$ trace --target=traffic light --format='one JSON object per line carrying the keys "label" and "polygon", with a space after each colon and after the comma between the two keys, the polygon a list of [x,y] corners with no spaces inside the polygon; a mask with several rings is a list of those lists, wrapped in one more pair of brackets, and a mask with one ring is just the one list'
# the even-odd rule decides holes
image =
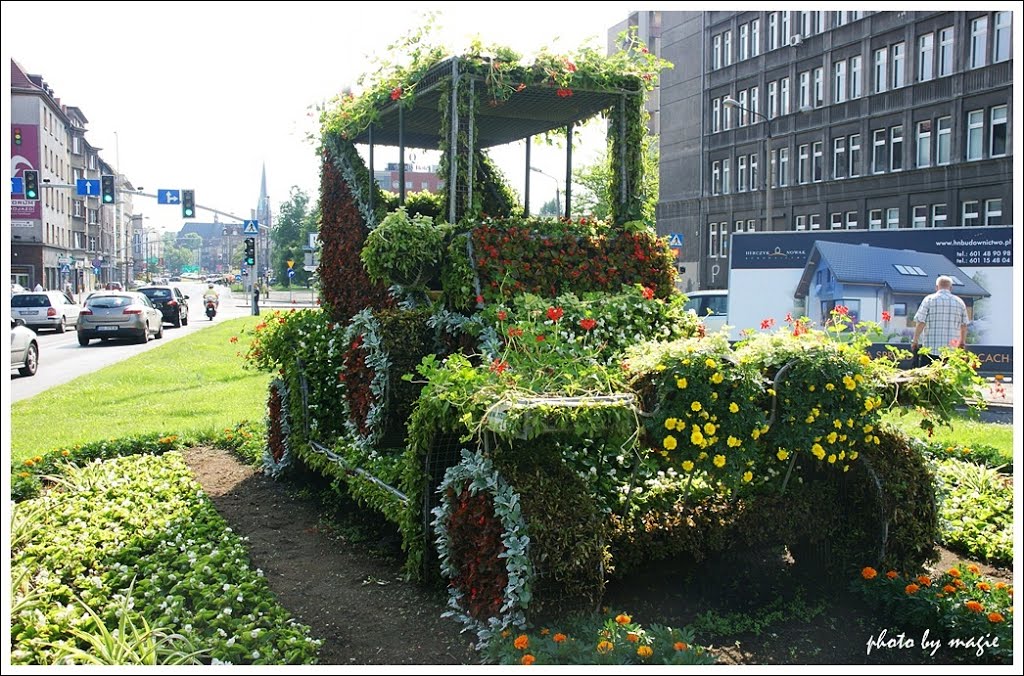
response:
{"label": "traffic light", "polygon": [[182,191],[182,218],[195,218],[195,205],[194,190],[188,189]]}
{"label": "traffic light", "polygon": [[115,201],[115,176],[111,175],[101,175],[101,198],[102,204],[113,204]]}
{"label": "traffic light", "polygon": [[245,238],[245,263],[250,266],[255,265],[255,238]]}
{"label": "traffic light", "polygon": [[22,131],[20,127],[15,127],[13,131],[14,137],[13,135],[14,145],[22,145],[23,138]]}
{"label": "traffic light", "polygon": [[36,170],[24,170],[23,175],[25,199],[27,200],[36,201],[40,200],[39,185],[39,172]]}

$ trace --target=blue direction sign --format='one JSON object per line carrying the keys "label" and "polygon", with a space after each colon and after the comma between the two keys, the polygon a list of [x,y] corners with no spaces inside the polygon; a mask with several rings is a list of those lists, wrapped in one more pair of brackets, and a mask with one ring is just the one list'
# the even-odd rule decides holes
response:
{"label": "blue direction sign", "polygon": [[158,204],[179,204],[181,200],[180,195],[180,190],[176,189],[158,189],[157,194]]}
{"label": "blue direction sign", "polygon": [[683,246],[683,235],[678,233],[672,233],[668,235],[669,243],[670,248],[678,248]]}
{"label": "blue direction sign", "polygon": [[245,220],[243,230],[244,234],[259,234],[259,225],[258,220]]}
{"label": "blue direction sign", "polygon": [[99,196],[101,192],[100,186],[101,182],[100,179],[76,179],[76,195],[81,196]]}
{"label": "blue direction sign", "polygon": [[11,177],[11,195],[16,195],[14,194],[23,195],[24,193],[24,182],[22,177]]}
{"label": "blue direction sign", "polygon": [[289,269],[287,272],[289,278],[290,278],[294,277],[295,273],[295,270],[293,269]]}
{"label": "blue direction sign", "polygon": [[97,266],[93,268],[94,275],[99,275],[101,271],[100,267]]}

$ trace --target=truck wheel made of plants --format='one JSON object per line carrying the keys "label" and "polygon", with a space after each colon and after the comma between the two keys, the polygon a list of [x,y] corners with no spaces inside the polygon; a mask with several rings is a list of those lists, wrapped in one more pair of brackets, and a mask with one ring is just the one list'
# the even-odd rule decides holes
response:
{"label": "truck wheel made of plants", "polygon": [[291,429],[288,410],[289,400],[289,390],[285,381],[279,378],[274,378],[271,382],[268,389],[267,412],[266,422],[267,428],[267,445],[264,452],[263,463],[265,473],[272,477],[277,478],[289,468],[293,460],[289,442],[289,436]]}

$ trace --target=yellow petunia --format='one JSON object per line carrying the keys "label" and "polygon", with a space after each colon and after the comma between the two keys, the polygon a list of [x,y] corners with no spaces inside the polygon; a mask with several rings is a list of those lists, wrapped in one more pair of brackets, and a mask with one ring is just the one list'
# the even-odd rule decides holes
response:
{"label": "yellow petunia", "polygon": [[732,413],[736,413],[739,411],[739,407],[735,402],[731,402],[729,406],[729,411]]}
{"label": "yellow petunia", "polygon": [[785,449],[779,448],[776,454],[777,458],[781,461],[785,461],[789,456],[789,452]]}
{"label": "yellow petunia", "polygon": [[833,431],[828,434],[826,438],[829,444],[835,444],[838,437],[837,433]]}
{"label": "yellow petunia", "polygon": [[719,454],[714,457],[713,462],[714,465],[719,468],[723,467],[726,463],[726,456]]}
{"label": "yellow petunia", "polygon": [[731,435],[727,439],[727,445],[730,447],[738,447],[742,445],[742,441]]}
{"label": "yellow petunia", "polygon": [[835,463],[837,458],[836,454],[830,454],[827,460],[829,464],[833,464]]}
{"label": "yellow petunia", "polygon": [[670,451],[673,450],[677,447],[677,441],[675,437],[671,435],[667,435],[663,440],[663,444],[664,448]]}
{"label": "yellow petunia", "polygon": [[695,412],[700,411],[701,411],[702,407],[701,403],[697,401],[695,401],[691,403],[691,410]]}
{"label": "yellow petunia", "polygon": [[746,471],[742,476],[743,481],[748,483],[753,480],[753,475],[751,471]]}
{"label": "yellow petunia", "polygon": [[708,357],[705,361],[706,366],[709,368],[715,368],[717,364],[716,363],[713,359],[709,358]]}
{"label": "yellow petunia", "polygon": [[684,376],[676,380],[677,388],[680,389],[686,389],[688,384],[687,380]]}
{"label": "yellow petunia", "polygon": [[705,434],[711,436],[715,434],[717,428],[713,423],[709,422],[703,426],[703,430]]}
{"label": "yellow petunia", "polygon": [[724,377],[721,372],[715,372],[710,379],[713,384],[720,384],[724,381]]}
{"label": "yellow petunia", "polygon": [[751,433],[751,438],[755,440],[757,440],[761,434],[761,430],[758,428],[754,428]]}
{"label": "yellow petunia", "polygon": [[694,464],[691,460],[687,460],[682,463],[682,467],[685,472],[690,472],[694,469]]}
{"label": "yellow petunia", "polygon": [[665,428],[669,430],[672,430],[676,428],[677,420],[676,418],[667,418],[664,424]]}

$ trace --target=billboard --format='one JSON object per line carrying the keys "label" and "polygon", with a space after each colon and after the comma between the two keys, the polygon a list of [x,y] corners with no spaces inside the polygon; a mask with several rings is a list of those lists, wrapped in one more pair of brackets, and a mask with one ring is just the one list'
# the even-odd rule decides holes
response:
{"label": "billboard", "polygon": [[807,316],[819,324],[828,317],[829,303],[857,307],[856,318],[882,324],[885,342],[909,345],[914,325],[913,316],[922,298],[934,290],[935,277],[944,273],[956,278],[953,292],[965,300],[969,308],[968,348],[982,356],[983,366],[989,355],[1003,371],[1011,369],[1014,320],[1012,226],[735,233],[730,256],[728,324],[734,327],[730,337],[737,340],[744,329],[759,330],[766,319],[778,326],[786,315]]}
{"label": "billboard", "polygon": [[[38,125],[26,124],[11,124],[11,177],[21,177],[26,169],[40,170],[40,154]],[[42,219],[42,200],[25,200],[24,195],[11,194],[11,219],[21,227],[29,227],[22,224],[29,219]]]}

